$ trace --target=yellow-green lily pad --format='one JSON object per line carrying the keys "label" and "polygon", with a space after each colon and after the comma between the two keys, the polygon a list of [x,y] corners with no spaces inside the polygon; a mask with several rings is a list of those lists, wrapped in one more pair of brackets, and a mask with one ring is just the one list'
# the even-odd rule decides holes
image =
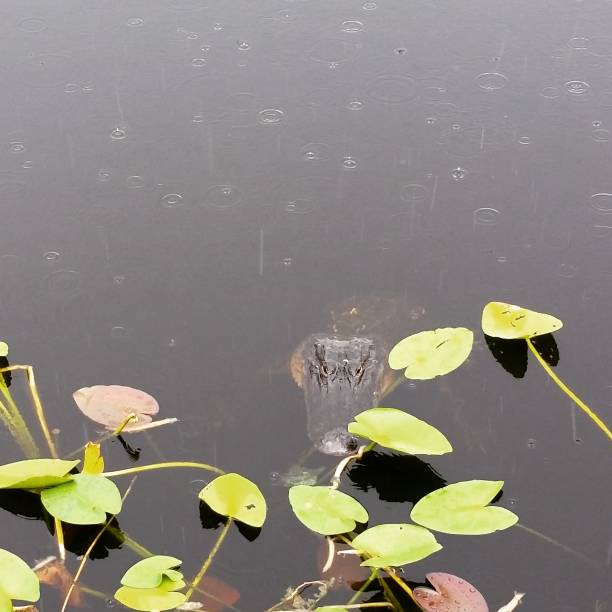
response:
{"label": "yellow-green lily pad", "polygon": [[419,332],[405,338],[395,345],[390,352],[388,358],[389,366],[393,369],[405,369],[405,376],[411,379],[426,380],[449,373],[459,367],[468,357],[472,349],[473,341],[473,332],[467,328],[460,327],[456,328],[441,328]]}
{"label": "yellow-green lily pad", "polygon": [[144,559],[136,563],[126,571],[121,580],[121,584],[125,586],[142,589],[145,588],[154,588],[160,586],[166,577],[172,581],[178,581],[182,579],[182,574],[173,569],[181,565],[182,561],[174,557],[162,555],[155,555]]}
{"label": "yellow-green lily pad", "polygon": [[530,310],[519,306],[501,302],[490,302],[483,308],[482,319],[482,330],[486,335],[504,339],[525,339],[551,333],[560,329],[563,325],[562,321],[551,315]]}
{"label": "yellow-green lily pad", "polygon": [[355,416],[355,422],[348,423],[348,431],[353,434],[367,438],[387,448],[411,454],[441,455],[452,451],[452,446],[444,435],[434,427],[423,421],[401,410],[394,408],[376,407],[365,411]]}
{"label": "yellow-green lily pad", "polygon": [[9,351],[9,347],[7,343],[3,341],[0,341],[0,357],[5,357],[7,356]]}
{"label": "yellow-green lily pad", "polygon": [[323,535],[334,535],[348,532],[354,530],[357,523],[364,523],[368,521],[368,514],[365,508],[356,500],[343,492],[323,486],[296,485],[289,490],[289,500],[296,517],[308,528]]}
{"label": "yellow-green lily pad", "polygon": [[114,595],[115,599],[124,605],[132,609],[147,612],[154,610],[160,611],[173,609],[179,606],[186,601],[186,595],[177,591],[185,586],[184,580],[173,581],[164,576],[163,582],[158,587],[152,588],[138,588],[123,586],[118,589]]}
{"label": "yellow-green lily pad", "polygon": [[15,599],[33,602],[38,600],[40,596],[39,587],[39,581],[34,571],[30,568],[26,562],[12,552],[0,548],[0,592],[5,593],[9,600]]}
{"label": "yellow-green lily pad", "polygon": [[40,489],[57,485],[71,480],[69,473],[79,462],[79,460],[41,459],[31,459],[11,463],[0,466],[0,489]]}
{"label": "yellow-green lily pad", "polygon": [[420,526],[408,524],[381,524],[366,530],[354,538],[351,544],[357,551],[370,557],[362,562],[362,566],[379,568],[388,566],[395,567],[418,561],[442,549],[431,532]]}
{"label": "yellow-green lily pad", "polygon": [[518,517],[510,511],[501,507],[488,505],[497,495],[504,485],[503,481],[471,480],[448,485],[432,492],[419,500],[414,506],[411,512],[411,519],[415,522],[435,531],[452,534],[469,535],[487,534],[499,530],[507,529],[518,522]]}
{"label": "yellow-green lily pad", "polygon": [[244,477],[236,473],[229,473],[217,477],[200,491],[198,497],[207,504],[217,513],[234,519],[256,528],[261,527],[265,522],[267,510],[265,499],[256,484]]}

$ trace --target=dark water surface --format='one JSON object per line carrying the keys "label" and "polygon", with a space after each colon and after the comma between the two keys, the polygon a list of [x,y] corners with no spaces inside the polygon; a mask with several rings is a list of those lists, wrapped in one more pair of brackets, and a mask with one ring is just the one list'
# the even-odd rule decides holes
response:
{"label": "dark water surface", "polygon": [[[514,379],[494,361],[479,331],[482,305],[495,298],[556,314],[566,325],[556,336],[561,356],[557,372],[610,423],[612,419],[612,308],[612,4],[609,0],[313,1],[252,0],[76,1],[4,0],[0,6],[0,320],[12,363],[33,363],[51,426],[60,428],[60,448],[66,453],[97,433],[73,407],[72,391],[95,384],[121,384],[142,388],[159,399],[163,417],[178,416],[180,424],[130,439],[142,448],[141,463],[175,459],[208,461],[256,480],[269,502],[269,518],[259,537],[250,543],[233,529],[209,572],[240,590],[239,610],[259,612],[279,600],[287,586],[318,577],[317,541],[290,513],[286,492],[269,474],[286,471],[309,445],[303,396],[284,367],[293,349],[308,335],[324,330],[332,305],[355,295],[394,295],[428,310],[428,326],[464,325],[475,329],[478,345],[469,362],[444,381],[402,385],[386,401],[434,424],[447,434],[456,452],[429,462],[444,480],[504,479],[502,505],[518,513],[522,523],[566,548],[517,528],[485,537],[438,536],[444,550],[405,569],[407,579],[422,582],[427,571],[454,572],[480,587],[495,611],[518,590],[528,593],[522,610],[545,612],[599,612],[612,609],[611,448],[601,432],[553,386],[532,359],[524,379]],[[218,532],[201,528],[196,495],[206,475],[185,471],[140,475],[119,518],[125,532],[157,553],[180,557],[187,577],[195,574]],[[56,551],[45,527],[2,510],[2,546],[32,562]],[[356,467],[342,487],[369,507],[371,524],[408,520],[410,504],[394,504],[395,488],[380,495]],[[87,565],[83,583],[111,594],[136,555],[125,547]],[[106,448],[107,467],[131,465],[118,443]],[[399,478],[415,489],[426,466],[418,463]],[[3,432],[2,461],[18,460],[20,452]],[[56,592],[44,590],[41,611],[59,610]],[[329,601],[347,602],[348,592],[336,591]],[[312,465],[332,465],[331,458],[311,457]],[[92,598],[91,609],[104,609],[104,603]]]}

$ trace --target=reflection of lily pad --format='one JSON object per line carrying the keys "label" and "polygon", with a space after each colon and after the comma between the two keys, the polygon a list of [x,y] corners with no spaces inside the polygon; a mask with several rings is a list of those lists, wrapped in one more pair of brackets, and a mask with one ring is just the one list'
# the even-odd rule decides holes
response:
{"label": "reflection of lily pad", "polygon": [[562,327],[562,321],[551,315],[534,311],[515,305],[499,302],[490,302],[483,308],[482,319],[482,328],[485,335],[506,339],[521,339],[530,338],[554,332]]}
{"label": "reflection of lily pad", "polygon": [[489,608],[483,596],[478,590],[465,580],[454,575],[440,572],[426,574],[427,579],[436,590],[425,587],[418,587],[414,589],[413,594],[419,605],[426,612],[488,612]]}
{"label": "reflection of lily pad", "polygon": [[117,429],[132,413],[137,417],[125,427],[125,431],[137,429],[144,424],[150,423],[159,410],[158,402],[150,395],[140,390],[129,387],[117,385],[96,385],[91,387],[84,387],[74,392],[73,397],[78,407],[88,418],[110,429]]}
{"label": "reflection of lily pad", "polygon": [[424,421],[395,408],[376,407],[362,412],[354,417],[356,422],[349,423],[348,428],[349,432],[369,439],[387,448],[411,454],[418,454],[441,455],[452,451],[452,447],[444,435],[438,430]]}
{"label": "reflection of lily pad", "polygon": [[253,527],[261,527],[265,521],[267,510],[266,502],[259,488],[250,480],[236,473],[228,473],[216,478],[201,490],[198,497],[207,504],[214,512],[237,520]]}
{"label": "reflection of lily pad", "polygon": [[352,546],[361,553],[370,556],[361,565],[368,567],[384,567],[388,566],[395,567],[418,561],[442,549],[431,532],[420,526],[408,524],[381,524],[366,530],[353,539]]}
{"label": "reflection of lily pad", "polygon": [[293,465],[285,473],[279,474],[274,474],[273,478],[274,482],[286,487],[290,487],[298,485],[317,485],[319,475],[327,469],[323,466],[315,467],[308,467],[300,465]]}
{"label": "reflection of lily pad", "polygon": [[298,485],[293,487],[289,490],[289,501],[296,516],[305,526],[314,531],[323,535],[334,535],[348,532],[354,530],[357,523],[365,523],[368,519],[368,514],[364,507],[356,500],[348,495],[330,487]]}
{"label": "reflection of lily pad", "polygon": [[395,345],[390,352],[388,357],[389,365],[392,369],[405,369],[405,377],[412,379],[424,380],[447,374],[460,366],[467,358],[472,350],[473,338],[473,332],[467,328],[441,328],[434,330],[423,331],[405,338]]}
{"label": "reflection of lily pad", "polygon": [[411,517],[413,521],[430,529],[446,533],[468,535],[486,534],[505,529],[515,524],[519,520],[516,515],[505,508],[488,505],[497,495],[504,485],[503,481],[471,480],[452,484],[432,492],[419,500],[412,509]]}

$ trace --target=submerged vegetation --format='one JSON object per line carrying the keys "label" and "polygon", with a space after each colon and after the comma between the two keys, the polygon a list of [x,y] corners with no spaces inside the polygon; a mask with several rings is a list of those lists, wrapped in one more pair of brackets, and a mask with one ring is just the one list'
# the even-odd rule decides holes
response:
{"label": "submerged vegetation", "polygon": [[[60,457],[48,427],[31,366],[14,365],[0,369],[0,393],[0,418],[26,458],[0,466],[0,489],[34,493],[39,500],[42,515],[56,539],[58,554],[33,569],[12,552],[0,549],[0,612],[11,612],[15,601],[35,602],[40,598],[39,583],[49,583],[41,577],[52,570],[64,598],[62,611],[81,600],[82,592],[108,599],[108,595],[78,584],[86,561],[102,536],[114,538],[116,544],[127,543],[127,537],[118,529],[115,517],[121,512],[132,485],[121,492],[113,479],[149,471],[188,469],[204,470],[214,476],[198,493],[198,500],[225,522],[213,546],[192,579],[186,581],[179,558],[155,554],[132,540],[129,546],[144,558],[125,570],[113,598],[128,608],[138,610],[205,609],[206,598],[216,597],[206,591],[206,574],[234,522],[257,532],[266,523],[267,503],[257,485],[238,473],[228,473],[208,463],[172,461],[105,472],[102,445],[105,440],[177,421],[173,419],[152,421],[160,408],[154,398],[140,390],[114,385],[85,387],[73,393],[76,404],[87,417],[108,428],[102,440],[88,442],[82,449],[82,460]],[[502,480],[471,479],[442,486],[418,496],[404,522],[369,525],[369,511],[357,500],[340,489],[343,474],[354,463],[374,454],[378,446],[401,454],[389,458],[395,462],[407,455],[444,455],[453,451],[445,434],[421,419],[394,407],[376,407],[360,412],[348,426],[348,432],[366,441],[355,453],[343,458],[336,466],[329,485],[295,484],[288,490],[289,503],[297,519],[310,530],[327,538],[328,552],[324,573],[339,555],[353,555],[370,573],[344,605],[319,605],[329,592],[330,582],[323,580],[308,581],[289,591],[270,611],[291,610],[330,612],[375,608],[403,610],[402,600],[427,612],[488,612],[487,602],[477,589],[462,578],[441,572],[426,574],[428,586],[411,587],[398,569],[442,550],[434,532],[461,535],[483,535],[510,528],[520,520],[513,512],[496,504],[504,484]],[[419,332],[397,343],[388,356],[390,368],[403,370],[407,378],[424,380],[447,374],[462,365],[471,353],[474,333],[467,328],[447,328]],[[505,303],[491,302],[484,307],[481,326],[486,336],[504,341],[525,342],[540,364],[565,394],[572,399],[610,440],[612,434],[604,421],[558,378],[531,339],[559,330],[563,323],[555,317]],[[44,458],[9,390],[8,373],[25,371],[35,412],[47,446]],[[65,531],[73,526],[96,526],[74,577],[66,568]],[[364,601],[365,593],[378,583],[380,596],[378,601]],[[516,594],[499,612],[511,612],[520,602],[522,594]],[[0,342],[0,355],[8,355],[8,347]],[[318,589],[309,599],[303,595],[314,586]]]}

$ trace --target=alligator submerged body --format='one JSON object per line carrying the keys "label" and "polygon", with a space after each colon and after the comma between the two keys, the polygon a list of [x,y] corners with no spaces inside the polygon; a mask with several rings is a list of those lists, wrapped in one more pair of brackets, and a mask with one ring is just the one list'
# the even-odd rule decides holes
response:
{"label": "alligator submerged body", "polygon": [[387,357],[391,343],[412,332],[426,311],[421,307],[409,306],[398,297],[387,298],[370,296],[359,299],[354,298],[343,303],[331,311],[331,320],[326,331],[309,335],[295,350],[291,358],[290,369],[296,384],[303,389],[307,416],[307,432],[316,449],[325,454],[334,455],[345,455],[355,450],[358,442],[347,432],[347,426],[357,414],[378,404],[380,400],[393,385],[398,376],[387,367]]}

